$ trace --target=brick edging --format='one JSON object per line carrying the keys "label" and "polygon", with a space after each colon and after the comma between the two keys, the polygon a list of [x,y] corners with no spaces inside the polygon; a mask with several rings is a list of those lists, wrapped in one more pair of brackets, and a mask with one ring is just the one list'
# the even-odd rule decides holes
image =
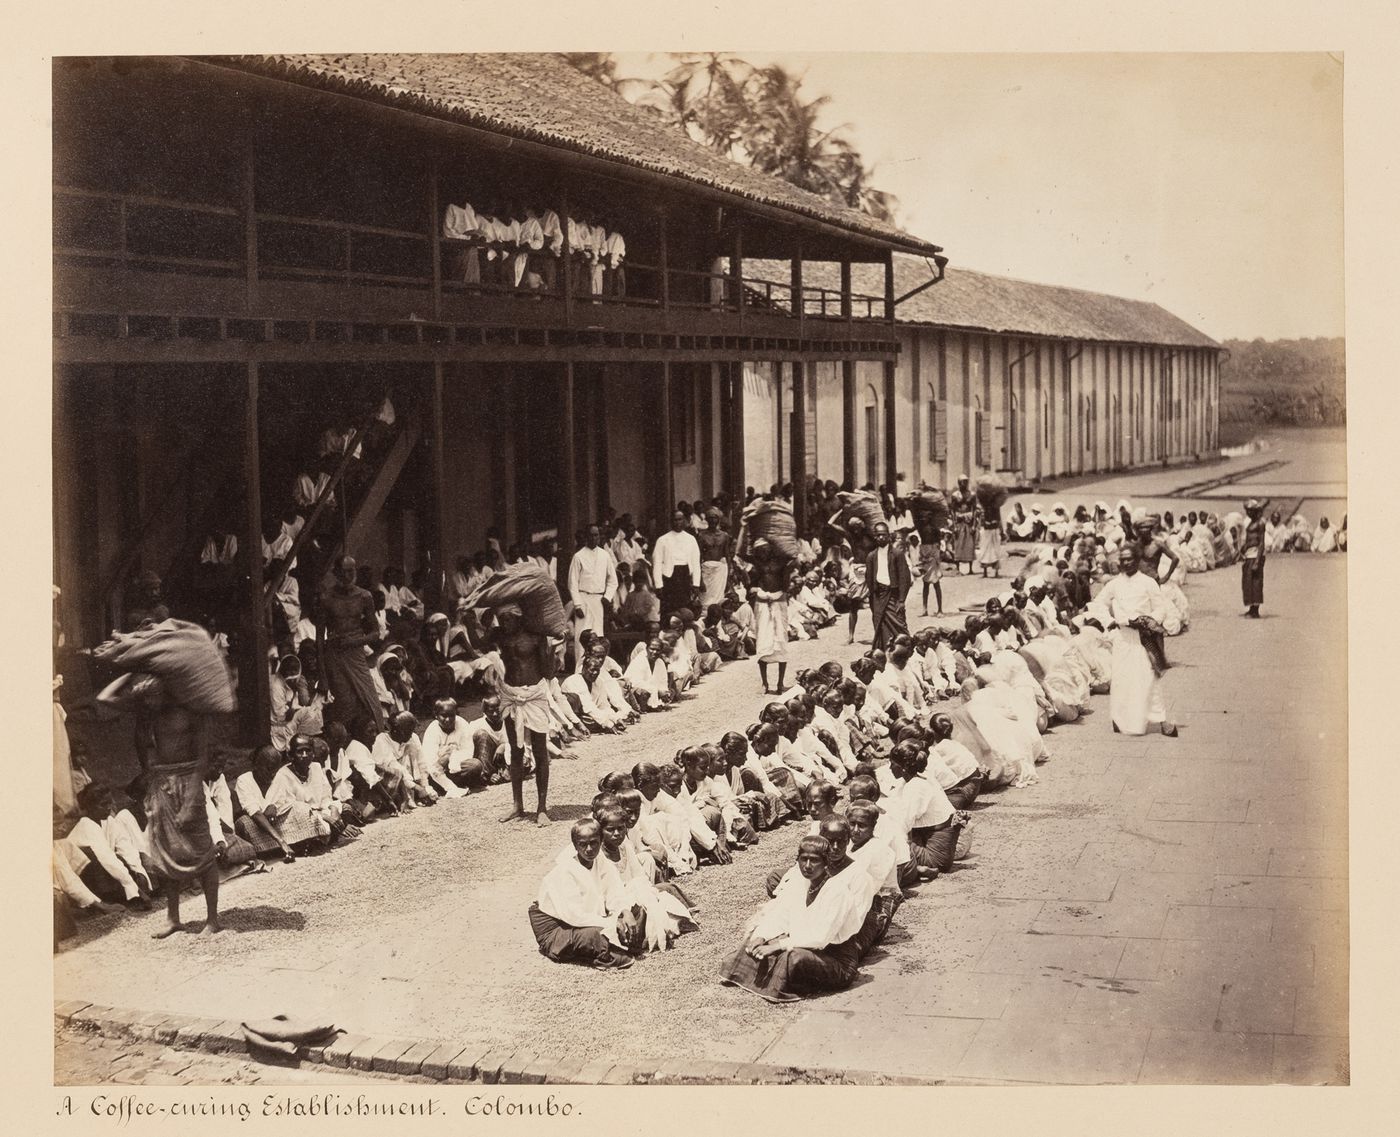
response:
{"label": "brick edging", "polygon": [[[626,1062],[559,1055],[538,1055],[530,1051],[449,1040],[388,1038],[342,1033],[326,1046],[299,1047],[299,1063],[409,1077],[420,1077],[439,1084],[640,1085],[763,1084],[929,1085],[948,1084],[949,1080],[880,1074],[872,1072],[711,1060],[667,1059],[655,1062]],[[187,1015],[170,1015],[69,1000],[54,1005],[55,1023],[111,1038],[151,1042],[219,1054],[249,1054],[240,1022]]]}

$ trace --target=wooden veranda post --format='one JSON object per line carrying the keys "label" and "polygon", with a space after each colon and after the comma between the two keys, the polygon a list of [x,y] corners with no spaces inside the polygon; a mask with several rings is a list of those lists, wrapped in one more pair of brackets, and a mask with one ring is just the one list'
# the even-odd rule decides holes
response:
{"label": "wooden veranda post", "polygon": [[[891,494],[895,494],[898,469],[897,444],[896,361],[892,358],[884,361],[884,385],[885,482]],[[885,317],[893,334],[895,320],[895,287],[893,253],[888,250],[885,254]]]}
{"label": "wooden veranda post", "polygon": [[563,431],[561,463],[564,481],[563,523],[559,537],[559,564],[566,564],[575,551],[579,521],[575,435],[575,385],[574,364],[572,360],[565,362],[561,396]]}
{"label": "wooden veranda post", "polygon": [[268,665],[268,609],[263,586],[259,412],[259,363],[251,360],[247,365],[243,431],[244,516],[240,544],[240,566],[244,591],[242,641],[243,646],[238,663],[243,704],[241,708],[241,732],[248,745],[259,745],[267,741],[270,718],[270,675]]}
{"label": "wooden veranda post", "polygon": [[796,360],[792,362],[793,389],[790,440],[790,452],[791,456],[790,477],[793,488],[793,510],[799,536],[805,536],[807,516],[806,453],[806,398],[805,365],[801,360]]}
{"label": "wooden veranda post", "polygon": [[432,508],[433,533],[430,549],[433,573],[430,584],[435,591],[439,610],[443,610],[443,603],[449,571],[446,548],[447,512],[447,480],[445,471],[444,378],[444,363],[438,360],[434,365],[432,385],[430,432],[431,448]]}
{"label": "wooden veranda post", "polygon": [[[857,474],[856,429],[856,389],[855,362],[848,357],[841,360],[842,393],[843,482],[852,489],[859,484]],[[852,317],[852,297],[851,262],[844,259],[841,263],[841,315],[849,326]]]}

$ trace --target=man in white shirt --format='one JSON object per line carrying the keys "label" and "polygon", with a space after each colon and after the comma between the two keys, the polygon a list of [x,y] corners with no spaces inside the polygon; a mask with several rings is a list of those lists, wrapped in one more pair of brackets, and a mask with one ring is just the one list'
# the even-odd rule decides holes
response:
{"label": "man in white shirt", "polygon": [[602,544],[599,526],[592,525],[587,528],[586,544],[575,553],[570,565],[568,577],[568,591],[580,620],[575,621],[575,648],[578,655],[578,636],[586,629],[600,635],[604,633],[605,603],[612,603],[617,587],[617,578],[613,556]]}
{"label": "man in white shirt", "polygon": [[434,719],[425,729],[420,744],[422,764],[432,787],[445,797],[460,797],[466,794],[463,764],[475,754],[471,731],[467,724],[458,714],[458,705],[453,698],[441,698],[434,703]]}
{"label": "man in white shirt", "polygon": [[608,732],[617,732],[625,729],[626,717],[614,710],[607,695],[599,686],[603,660],[591,653],[584,658],[581,671],[569,675],[560,683],[563,693],[577,699],[585,724],[591,728],[596,727]]}
{"label": "man in white shirt", "polygon": [[639,536],[630,514],[625,514],[617,521],[617,531],[610,543],[610,548],[618,564],[632,565],[644,559],[646,554],[645,542]]}
{"label": "man in white shirt", "polygon": [[400,799],[410,809],[416,800],[417,804],[430,805],[435,803],[438,796],[431,786],[422,760],[421,747],[415,732],[416,720],[412,712],[404,711],[393,716],[387,729],[376,737],[372,751],[375,768],[382,777],[392,782],[397,780],[403,795]]}
{"label": "man in white shirt", "polygon": [[671,530],[657,538],[653,552],[653,582],[659,596],[663,620],[678,609],[690,607],[693,592],[701,580],[701,562],[699,545],[695,538],[686,528],[688,518],[686,514],[678,510],[673,513]]}

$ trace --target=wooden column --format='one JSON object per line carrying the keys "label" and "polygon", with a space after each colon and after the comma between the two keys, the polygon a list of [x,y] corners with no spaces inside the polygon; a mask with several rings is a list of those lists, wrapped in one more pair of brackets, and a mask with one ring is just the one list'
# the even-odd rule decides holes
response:
{"label": "wooden column", "polygon": [[[892,495],[895,491],[898,468],[897,445],[896,361],[892,359],[884,361],[884,383],[885,483]],[[884,317],[893,333],[895,321],[895,287],[893,253],[887,250],[885,257]]]}
{"label": "wooden column", "polygon": [[245,249],[245,309],[250,315],[257,310],[258,287],[258,234],[256,213],[255,174],[256,165],[254,127],[250,118],[245,135],[242,170],[240,207],[244,229]]}
{"label": "wooden column", "polygon": [[745,396],[744,364],[731,362],[728,366],[730,373],[730,400],[731,412],[730,427],[731,439],[730,474],[732,478],[731,493],[737,503],[742,505],[747,487],[746,476],[746,445],[744,416]]}
{"label": "wooden column", "polygon": [[700,477],[700,493],[707,499],[715,494],[714,457],[714,418],[715,412],[713,363],[702,363],[688,368],[695,377],[698,430],[698,453]]}
{"label": "wooden column", "polygon": [[806,477],[806,397],[805,366],[801,360],[792,362],[793,386],[790,449],[791,464],[789,476],[793,486],[793,509],[799,535],[805,535],[807,518]]}
{"label": "wooden column", "polygon": [[[785,465],[784,427],[784,365],[780,360],[771,364],[773,380],[775,387],[775,413],[776,453],[775,472],[778,483],[782,484]],[[761,493],[765,487],[758,487]]]}
{"label": "wooden column", "polygon": [[268,740],[270,713],[270,676],[267,662],[269,639],[263,577],[259,416],[259,364],[252,360],[247,366],[243,429],[244,439],[243,460],[244,512],[240,546],[240,567],[244,586],[242,644],[239,661],[242,731],[249,745],[260,745]]}
{"label": "wooden column", "polygon": [[743,268],[742,226],[740,220],[736,216],[732,239],[730,272],[731,284],[734,294],[734,302],[739,324],[742,328],[745,306],[742,277]]}
{"label": "wooden column", "polygon": [[430,246],[432,284],[432,310],[434,319],[440,318],[442,295],[441,240],[440,232],[439,171],[438,161],[436,156],[429,158],[427,203],[428,217],[428,234]]}
{"label": "wooden column", "polygon": [[671,366],[669,361],[662,361],[660,408],[660,434],[661,440],[660,457],[661,467],[658,480],[658,490],[661,500],[658,532],[670,528],[670,516],[676,504],[673,487],[671,396]]}
{"label": "wooden column", "polygon": [[575,551],[579,521],[577,482],[574,364],[571,359],[565,363],[562,379],[560,400],[563,429],[561,464],[563,480],[563,516],[561,520],[559,538],[559,564],[567,563]]}
{"label": "wooden column", "polygon": [[793,317],[798,321],[798,337],[802,338],[805,318],[805,302],[803,290],[803,264],[802,244],[799,236],[795,243],[794,257],[791,263],[791,275],[790,282],[792,297],[791,301]]}
{"label": "wooden column", "polygon": [[659,297],[663,320],[663,327],[670,328],[670,292],[668,236],[668,217],[666,209],[663,205],[658,211],[658,247]]}
{"label": "wooden column", "polygon": [[449,572],[446,545],[447,517],[447,481],[445,471],[444,384],[444,364],[438,360],[434,365],[431,396],[430,425],[432,499],[432,530],[429,548],[431,563],[430,587],[435,589],[439,610],[444,610],[442,603]]}
{"label": "wooden column", "polygon": [[734,421],[732,400],[733,374],[733,365],[728,363],[715,364],[719,369],[719,396],[718,417],[719,439],[719,468],[716,476],[717,492],[732,493],[733,479],[733,425]]}
{"label": "wooden column", "polygon": [[[852,489],[859,484],[857,465],[856,440],[856,390],[855,361],[844,357],[841,362],[842,394],[843,482]],[[841,316],[849,325],[852,319],[852,296],[851,263],[847,258],[840,262]]]}
{"label": "wooden column", "polygon": [[561,188],[559,202],[559,212],[562,240],[558,278],[562,292],[565,325],[570,328],[573,324],[574,308],[574,292],[572,278],[571,246],[569,236],[569,202],[567,190]]}

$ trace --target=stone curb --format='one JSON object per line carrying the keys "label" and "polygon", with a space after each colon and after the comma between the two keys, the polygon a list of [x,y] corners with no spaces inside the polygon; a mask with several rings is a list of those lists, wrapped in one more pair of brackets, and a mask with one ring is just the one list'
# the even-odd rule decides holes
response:
{"label": "stone curb", "polygon": [[[856,1071],[709,1060],[667,1059],[652,1063],[622,1063],[573,1055],[538,1055],[533,1052],[448,1040],[377,1037],[343,1033],[325,1046],[301,1048],[301,1063],[423,1079],[440,1084],[565,1085],[703,1085],[726,1084],[769,1085],[834,1084],[861,1085],[941,1085],[949,1081]],[[54,1005],[55,1024],[115,1038],[153,1041],[183,1049],[230,1055],[247,1052],[239,1022],[117,1008],[69,1000]]]}

